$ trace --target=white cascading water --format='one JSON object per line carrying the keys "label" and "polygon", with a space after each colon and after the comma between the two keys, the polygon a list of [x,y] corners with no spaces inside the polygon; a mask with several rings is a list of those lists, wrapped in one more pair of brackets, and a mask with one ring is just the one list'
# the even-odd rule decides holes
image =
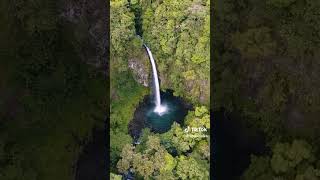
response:
{"label": "white cascading water", "polygon": [[155,98],[156,106],[154,110],[154,112],[159,113],[157,114],[162,115],[165,111],[166,113],[166,107],[161,105],[160,89],[159,84],[158,76],[155,62],[152,54],[149,48],[144,44],[145,49],[146,48],[149,58],[151,62],[153,74],[153,77],[155,89]]}

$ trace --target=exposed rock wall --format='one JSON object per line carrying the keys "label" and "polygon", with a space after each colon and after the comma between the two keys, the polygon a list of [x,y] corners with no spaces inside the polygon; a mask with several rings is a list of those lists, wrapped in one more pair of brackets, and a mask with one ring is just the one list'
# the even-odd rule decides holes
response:
{"label": "exposed rock wall", "polygon": [[108,11],[106,7],[106,1],[100,0],[68,0],[61,3],[62,8],[61,17],[68,23],[74,27],[73,30],[74,34],[78,40],[75,44],[79,52],[80,56],[85,62],[94,66],[100,70],[107,72],[106,70],[108,66],[108,47],[109,36],[108,31]]}
{"label": "exposed rock wall", "polygon": [[149,81],[149,73],[148,69],[149,67],[147,66],[138,59],[137,58],[133,58],[128,60],[128,65],[131,70],[132,70],[134,79],[140,84],[141,84],[146,87],[148,87],[150,82]]}

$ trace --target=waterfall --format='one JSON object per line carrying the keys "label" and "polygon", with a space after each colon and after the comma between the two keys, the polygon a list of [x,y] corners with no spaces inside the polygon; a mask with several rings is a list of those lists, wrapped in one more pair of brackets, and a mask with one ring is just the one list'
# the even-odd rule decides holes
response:
{"label": "waterfall", "polygon": [[157,71],[154,59],[152,54],[149,48],[145,45],[144,45],[148,53],[150,61],[151,61],[153,76],[154,83],[155,87],[155,92],[156,106],[160,106],[161,104],[160,90],[158,78]]}
{"label": "waterfall", "polygon": [[160,89],[159,84],[158,76],[156,66],[155,61],[152,54],[151,50],[144,44],[144,46],[146,49],[152,66],[153,78],[153,80],[155,88],[155,102],[156,106],[154,110],[154,112],[156,112],[161,115],[162,114],[166,111],[166,107],[161,105]]}

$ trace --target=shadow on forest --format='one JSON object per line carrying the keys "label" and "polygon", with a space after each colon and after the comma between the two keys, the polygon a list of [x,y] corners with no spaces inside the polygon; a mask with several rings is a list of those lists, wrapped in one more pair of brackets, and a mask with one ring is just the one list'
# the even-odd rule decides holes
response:
{"label": "shadow on forest", "polygon": [[251,154],[257,155],[261,155],[268,154],[270,150],[266,146],[265,141],[266,143],[265,137],[262,133],[255,130],[251,128],[240,119],[239,115],[233,114],[229,114],[223,109],[219,110],[221,111],[213,112],[214,122],[213,121],[214,126],[213,130],[214,146],[214,172],[215,179],[220,180],[226,179],[231,180],[235,180],[239,179],[244,172],[246,168],[250,165],[250,158]]}
{"label": "shadow on forest", "polygon": [[108,151],[106,145],[107,140],[107,136],[105,130],[97,129],[93,129],[92,136],[91,140],[85,145],[83,150],[79,156],[79,158],[77,164],[76,171],[75,180],[99,180],[106,179],[106,177],[108,177],[107,171],[106,160],[106,154]]}

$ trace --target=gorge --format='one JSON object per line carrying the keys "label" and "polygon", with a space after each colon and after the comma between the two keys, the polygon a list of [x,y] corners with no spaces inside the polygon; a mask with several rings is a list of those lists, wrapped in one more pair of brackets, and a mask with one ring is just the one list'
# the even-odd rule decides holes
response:
{"label": "gorge", "polygon": [[206,128],[208,132],[201,132],[205,134],[210,134],[209,90],[209,1],[142,1],[111,1],[110,33],[111,41],[110,51],[111,55],[110,64],[111,97],[110,120],[110,161],[111,177],[115,178],[138,179],[207,179],[209,175],[210,152],[208,136],[187,136],[183,130],[187,127]]}
{"label": "gorge", "polygon": [[146,95],[143,100],[138,106],[135,111],[133,120],[129,123],[129,132],[135,139],[140,137],[141,130],[146,127],[157,133],[163,133],[169,130],[174,121],[181,123],[183,122],[184,118],[187,114],[188,110],[192,109],[192,105],[185,101],[183,98],[174,96],[173,94],[173,90],[169,89],[166,89],[165,92],[161,92],[157,69],[155,60],[149,47],[145,44],[142,45],[146,50],[149,58],[152,70],[152,76],[153,86],[150,87],[154,89],[152,95]]}

